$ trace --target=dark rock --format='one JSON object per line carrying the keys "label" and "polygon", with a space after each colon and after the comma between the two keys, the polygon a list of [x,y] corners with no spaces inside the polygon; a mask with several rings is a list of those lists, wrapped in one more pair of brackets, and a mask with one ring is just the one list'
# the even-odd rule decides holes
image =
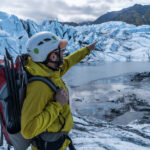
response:
{"label": "dark rock", "polygon": [[138,73],[134,75],[131,79],[131,81],[134,81],[139,82],[145,79],[150,79],[150,72],[145,72],[141,73]]}

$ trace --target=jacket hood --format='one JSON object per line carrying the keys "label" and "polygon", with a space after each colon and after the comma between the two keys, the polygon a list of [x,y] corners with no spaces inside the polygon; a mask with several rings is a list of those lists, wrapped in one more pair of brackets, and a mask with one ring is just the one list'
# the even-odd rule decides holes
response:
{"label": "jacket hood", "polygon": [[26,66],[25,64],[25,69],[33,76],[37,76],[50,77],[54,76],[57,77],[58,76],[59,78],[60,71],[58,70],[59,71],[54,71],[49,68],[43,64],[41,63],[36,63],[32,61],[31,57],[28,57],[28,61]]}

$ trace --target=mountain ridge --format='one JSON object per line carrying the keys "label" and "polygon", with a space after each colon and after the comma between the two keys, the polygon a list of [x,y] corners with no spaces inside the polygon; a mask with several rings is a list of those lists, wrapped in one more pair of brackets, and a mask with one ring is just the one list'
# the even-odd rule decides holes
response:
{"label": "mountain ridge", "polygon": [[114,11],[108,12],[105,14],[99,17],[94,21],[87,21],[78,23],[72,22],[74,23],[66,23],[71,25],[74,26],[88,25],[95,24],[100,24],[105,22],[114,21],[121,21],[125,22],[129,24],[133,24],[137,26],[146,24],[150,24],[150,5],[146,5],[136,4],[130,7],[125,8],[119,11]]}
{"label": "mountain ridge", "polygon": [[98,24],[103,23],[109,21],[121,21],[125,22],[129,24],[133,24],[139,26],[137,25],[150,24],[150,5],[146,5],[134,4],[136,5],[120,10],[121,11],[116,11],[108,12],[108,13],[103,15],[98,18],[93,22],[91,23],[94,24]]}

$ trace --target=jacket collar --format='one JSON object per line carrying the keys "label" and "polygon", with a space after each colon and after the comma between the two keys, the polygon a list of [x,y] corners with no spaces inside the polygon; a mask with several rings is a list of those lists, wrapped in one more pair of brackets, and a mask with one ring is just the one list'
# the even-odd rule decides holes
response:
{"label": "jacket collar", "polygon": [[41,63],[37,63],[32,61],[31,57],[28,57],[28,62],[26,66],[25,64],[25,68],[31,75],[36,76],[51,77],[55,77],[53,76],[57,77],[60,77],[60,69],[56,71],[55,71],[51,69],[45,65]]}

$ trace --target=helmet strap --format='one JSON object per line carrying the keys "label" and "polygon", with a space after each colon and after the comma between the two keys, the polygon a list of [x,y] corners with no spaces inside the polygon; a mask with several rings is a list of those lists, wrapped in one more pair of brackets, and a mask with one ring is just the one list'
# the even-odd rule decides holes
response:
{"label": "helmet strap", "polygon": [[59,60],[57,61],[53,61],[49,59],[49,54],[46,59],[43,63],[47,66],[47,65],[49,62],[55,64],[56,66],[56,70],[63,64],[63,60],[61,60],[61,50],[59,46],[59,53],[55,53],[57,56]]}

